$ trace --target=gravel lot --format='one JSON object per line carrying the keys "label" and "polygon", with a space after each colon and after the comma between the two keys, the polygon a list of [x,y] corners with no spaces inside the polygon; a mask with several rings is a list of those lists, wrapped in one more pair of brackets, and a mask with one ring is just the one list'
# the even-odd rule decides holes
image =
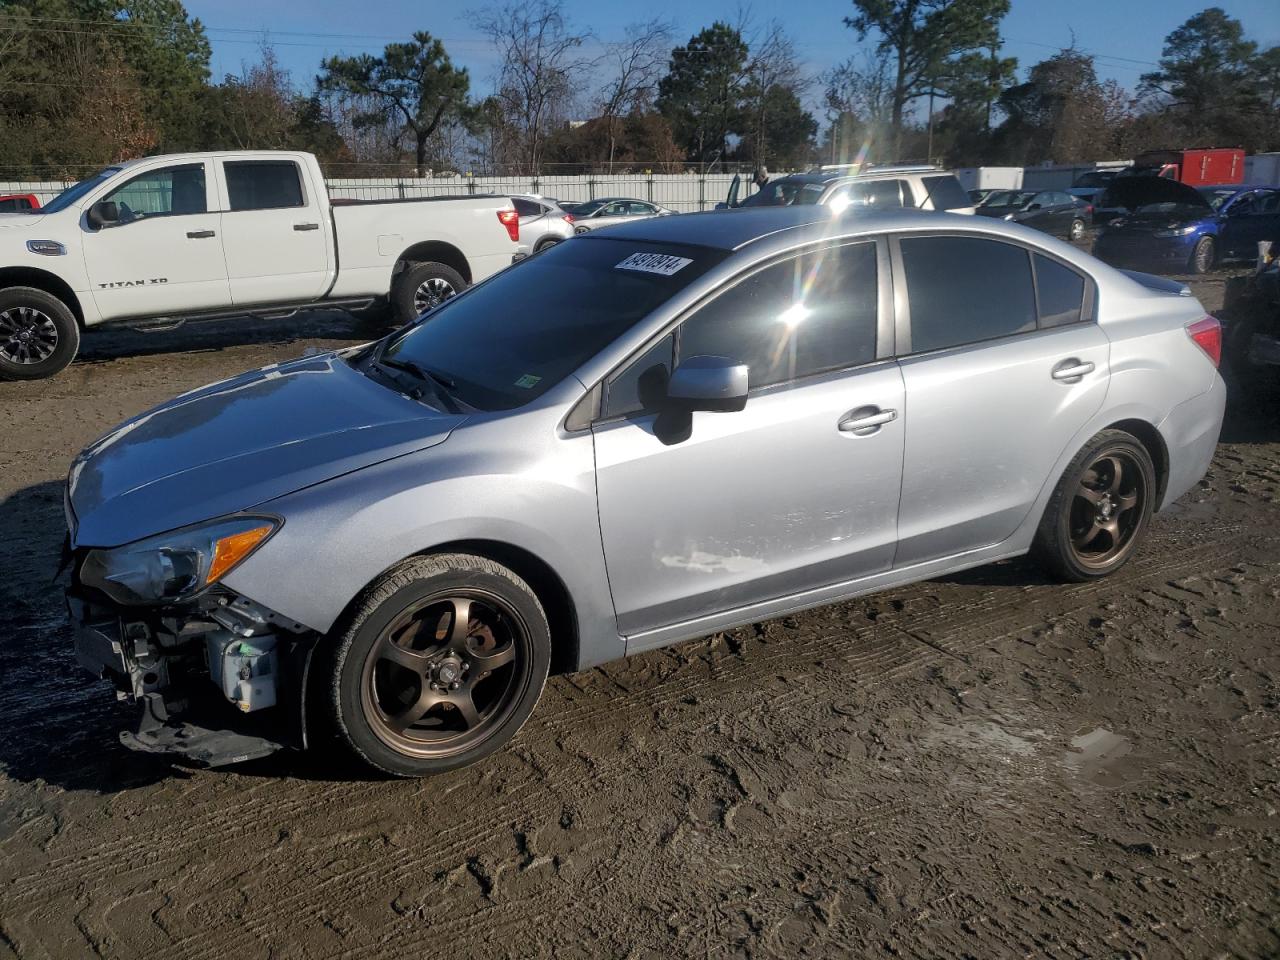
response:
{"label": "gravel lot", "polygon": [[[1118,577],[1093,586],[1050,585],[1026,562],[1003,564],[699,640],[551,682],[533,719],[512,746],[477,767],[419,783],[335,778],[324,758],[283,757],[220,772],[177,768],[123,751],[115,736],[134,716],[76,669],[53,575],[62,529],[62,481],[72,455],[115,422],[178,392],[265,363],[365,338],[345,314],[314,314],[286,321],[217,323],[161,334],[91,334],[82,359],[54,381],[0,386],[0,599],[9,613],[0,644],[0,957],[371,957],[972,956],[1260,957],[1280,954],[1280,406],[1233,404],[1213,469],[1201,486],[1156,520],[1149,543]],[[1220,305],[1225,273],[1195,284],[1207,307]]]}

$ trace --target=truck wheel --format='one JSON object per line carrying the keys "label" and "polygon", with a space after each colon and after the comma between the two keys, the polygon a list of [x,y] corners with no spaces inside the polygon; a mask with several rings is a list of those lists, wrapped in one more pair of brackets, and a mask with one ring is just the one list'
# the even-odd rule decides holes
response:
{"label": "truck wheel", "polygon": [[1191,273],[1199,275],[1209,272],[1213,268],[1215,257],[1215,246],[1212,237],[1203,237],[1195,244],[1189,263]]}
{"label": "truck wheel", "polygon": [[450,267],[438,262],[413,263],[395,278],[390,296],[396,321],[400,323],[410,322],[466,288],[466,282],[459,273]]}
{"label": "truck wheel", "polygon": [[1097,434],[1073,459],[1051,495],[1032,546],[1032,555],[1051,575],[1066,582],[1084,582],[1110,575],[1128,560],[1144,536],[1153,509],[1157,486],[1155,469],[1146,448],[1132,435],[1123,431],[1108,429]]}
{"label": "truck wheel", "polygon": [[328,653],[329,719],[339,742],[359,760],[385,773],[406,777],[424,776],[469,765],[505,745],[524,724],[539,698],[548,674],[551,649],[550,631],[544,610],[531,588],[510,570],[486,558],[468,554],[441,554],[411,558],[388,573],[362,597],[339,630]]}
{"label": "truck wheel", "polygon": [[31,380],[50,377],[62,370],[72,361],[78,350],[80,335],[76,317],[63,302],[42,290],[28,287],[11,287],[0,291],[0,379]]}

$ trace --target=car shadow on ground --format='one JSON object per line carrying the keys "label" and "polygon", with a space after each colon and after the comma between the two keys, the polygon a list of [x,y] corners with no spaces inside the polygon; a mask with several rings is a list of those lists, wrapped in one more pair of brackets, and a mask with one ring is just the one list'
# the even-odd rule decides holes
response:
{"label": "car shadow on ground", "polygon": [[79,354],[75,362],[81,365],[102,364],[129,357],[216,352],[229,347],[272,344],[285,345],[299,341],[319,339],[364,342],[384,336],[394,328],[390,321],[370,315],[350,313],[338,310],[308,310],[291,317],[272,319],[244,317],[224,320],[190,321],[172,328],[143,331],[119,327],[89,330],[83,335]]}

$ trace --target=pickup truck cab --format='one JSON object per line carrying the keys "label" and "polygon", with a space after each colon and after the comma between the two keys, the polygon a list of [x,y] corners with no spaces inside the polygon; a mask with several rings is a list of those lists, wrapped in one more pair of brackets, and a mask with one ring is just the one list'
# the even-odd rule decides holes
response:
{"label": "pickup truck cab", "polygon": [[507,197],[476,196],[384,201],[330,201],[316,157],[302,152],[258,151],[168,155],[115,164],[63,192],[38,211],[0,216],[0,379],[35,379],[55,375],[75,358],[82,330],[105,324],[168,325],[185,319],[269,314],[316,305],[356,308],[386,297],[398,321],[406,321],[510,264],[518,253],[519,217]]}

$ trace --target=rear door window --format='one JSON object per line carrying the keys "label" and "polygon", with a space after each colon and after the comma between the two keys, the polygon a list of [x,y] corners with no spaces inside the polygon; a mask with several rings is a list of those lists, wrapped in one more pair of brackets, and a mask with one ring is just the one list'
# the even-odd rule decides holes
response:
{"label": "rear door window", "polygon": [[522,198],[512,198],[512,202],[517,212],[520,217],[537,217],[542,215],[546,211],[541,205],[534,201]]}
{"label": "rear door window", "polygon": [[679,329],[678,358],[704,355],[729,357],[748,364],[750,387],[754,389],[875,360],[878,304],[876,243],[860,242],[832,247],[794,257],[756,271],[714,299],[686,320]]}
{"label": "rear door window", "polygon": [[237,211],[301,207],[304,203],[299,170],[297,164],[291,161],[224,161],[223,168],[228,190],[230,210]]}
{"label": "rear door window", "polygon": [[1011,244],[975,237],[942,236],[938,237],[910,237],[899,240],[909,302],[911,353],[920,353],[988,340],[1036,330],[1037,321],[1036,302],[1029,251]]}
{"label": "rear door window", "polygon": [[1039,254],[1033,254],[1037,301],[1040,328],[1050,328],[1079,322],[1084,319],[1084,305],[1086,286],[1084,276],[1054,260]]}
{"label": "rear door window", "polygon": [[935,210],[947,210],[972,206],[972,202],[955,176],[949,174],[943,175],[922,177],[921,181]]}

